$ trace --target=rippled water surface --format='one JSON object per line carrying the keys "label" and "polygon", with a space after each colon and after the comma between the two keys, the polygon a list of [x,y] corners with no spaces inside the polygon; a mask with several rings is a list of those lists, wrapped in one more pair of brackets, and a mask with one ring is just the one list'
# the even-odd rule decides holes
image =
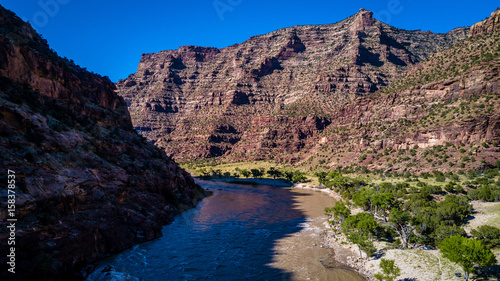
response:
{"label": "rippled water surface", "polygon": [[328,196],[312,192],[300,191],[279,187],[242,185],[201,181],[200,185],[213,191],[215,194],[203,200],[197,208],[185,212],[177,217],[173,223],[164,227],[162,237],[154,241],[138,245],[118,255],[103,261],[96,271],[89,277],[88,281],[107,280],[362,280],[355,273],[344,270],[333,270],[324,268],[319,261],[331,255],[331,251],[320,247],[320,234],[323,229],[322,209],[334,202]]}

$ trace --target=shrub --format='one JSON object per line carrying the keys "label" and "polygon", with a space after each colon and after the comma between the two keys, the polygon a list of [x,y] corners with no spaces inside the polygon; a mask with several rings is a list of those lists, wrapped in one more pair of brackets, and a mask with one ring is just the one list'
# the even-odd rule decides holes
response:
{"label": "shrub", "polygon": [[486,246],[490,248],[494,248],[495,247],[500,246],[500,229],[492,226],[487,225],[483,225],[476,229],[471,230],[471,235],[475,238],[479,240]]}

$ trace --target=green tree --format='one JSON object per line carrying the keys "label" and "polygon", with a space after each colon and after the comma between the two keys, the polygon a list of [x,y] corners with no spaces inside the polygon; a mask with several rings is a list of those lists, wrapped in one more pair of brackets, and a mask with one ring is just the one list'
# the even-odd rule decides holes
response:
{"label": "green tree", "polygon": [[344,232],[348,232],[353,230],[356,231],[359,236],[366,237],[372,237],[373,231],[377,228],[378,224],[374,219],[373,214],[364,212],[362,212],[353,216],[347,217],[342,225]]}
{"label": "green tree", "polygon": [[292,181],[293,177],[293,172],[291,171],[283,171],[283,174],[285,178],[289,181]]}
{"label": "green tree", "polygon": [[380,265],[380,269],[381,267],[383,273],[378,273],[373,276],[378,280],[381,280],[392,281],[397,278],[400,274],[400,268],[397,267],[394,260],[386,259],[381,259]]}
{"label": "green tree", "polygon": [[500,229],[492,226],[487,225],[483,225],[476,229],[471,230],[471,235],[482,242],[483,244],[489,248],[492,248],[500,246]]}
{"label": "green tree", "polygon": [[466,237],[467,234],[463,228],[455,225],[450,226],[442,223],[441,223],[434,229],[433,238],[436,244],[440,244],[443,240],[443,239],[456,235]]}
{"label": "green tree", "polygon": [[279,178],[283,177],[283,172],[280,170],[276,170],[275,174],[277,178]]}
{"label": "green tree", "polygon": [[261,177],[263,174],[261,170],[259,169],[251,169],[250,171],[252,175],[254,178]]}
{"label": "green tree", "polygon": [[261,173],[261,177],[262,176],[266,173],[266,169],[264,167],[260,167],[258,168]]}
{"label": "green tree", "polygon": [[273,178],[274,179],[275,179],[279,176],[280,172],[279,170],[278,170],[274,167],[270,167],[268,171],[267,170],[267,174]]}
{"label": "green tree", "polygon": [[[373,255],[375,248],[371,239],[373,232],[378,226],[377,222],[374,219],[373,214],[364,212],[355,215],[346,217],[342,225],[342,231],[347,234],[347,239],[351,242],[358,245],[360,252],[360,257],[362,257],[362,250],[369,256]],[[348,212],[344,210],[344,214],[345,216]],[[344,207],[338,206],[339,209],[343,209]]]}
{"label": "green tree", "polygon": [[344,223],[345,219],[351,215],[351,211],[350,210],[342,200],[336,202],[334,206],[330,208],[325,208],[325,215],[330,216],[328,217],[333,217],[333,220],[328,221],[333,225],[337,227],[337,230],[343,222]]}
{"label": "green tree", "polygon": [[353,202],[357,205],[361,207],[365,210],[369,210],[372,214],[374,210],[373,207],[373,197],[375,196],[375,192],[367,187],[362,189],[355,193],[352,197]]}
{"label": "green tree", "polygon": [[475,266],[480,266],[484,267],[492,265],[496,263],[496,258],[492,252],[478,240],[472,239],[468,239],[459,235],[455,235],[445,239],[442,242],[439,246],[440,250],[444,257],[455,263],[459,264],[463,269],[465,273],[465,279],[469,281],[469,274],[473,271]]}
{"label": "green tree", "polygon": [[447,225],[459,225],[463,224],[470,215],[472,211],[472,207],[468,201],[467,197],[463,196],[450,195],[446,195],[445,200],[437,204],[436,216],[438,220]]}
{"label": "green tree", "polygon": [[318,180],[320,184],[320,188],[322,185],[326,185],[326,178],[328,174],[326,172],[322,171],[323,172],[317,172],[313,175],[319,178],[318,179]]}
{"label": "green tree", "polygon": [[243,176],[246,178],[247,178],[249,177],[251,173],[246,169],[242,169],[242,170],[237,171]]}
{"label": "green tree", "polygon": [[375,193],[373,198],[372,200],[374,207],[375,205],[374,215],[378,215],[380,212],[382,215],[382,217],[385,223],[387,221],[386,214],[387,216],[386,211],[390,209],[391,209],[395,202],[394,194],[390,193]]}
{"label": "green tree", "polygon": [[297,170],[295,170],[294,172],[293,170],[292,182],[296,183],[299,182],[306,182],[307,180],[307,178],[304,173],[301,172]]}
{"label": "green tree", "polygon": [[393,208],[391,211],[389,221],[390,226],[394,229],[399,236],[401,240],[403,248],[407,248],[408,244],[409,238],[414,228],[410,225],[410,221],[411,217],[409,211],[403,211],[398,208]]}
{"label": "green tree", "polygon": [[326,184],[330,189],[334,189],[335,191],[340,193],[343,197],[347,199],[351,199],[352,195],[356,193],[357,190],[366,185],[364,181],[357,179],[352,179],[344,176],[338,171],[333,171],[328,174],[326,178],[325,177]]}
{"label": "green tree", "polygon": [[370,241],[367,236],[363,236],[356,232],[350,232],[352,233],[348,233],[347,238],[350,242],[358,245],[360,253],[360,257],[362,258],[362,252],[365,252],[367,256],[368,257],[374,254],[375,250],[375,248],[373,244],[374,243]]}

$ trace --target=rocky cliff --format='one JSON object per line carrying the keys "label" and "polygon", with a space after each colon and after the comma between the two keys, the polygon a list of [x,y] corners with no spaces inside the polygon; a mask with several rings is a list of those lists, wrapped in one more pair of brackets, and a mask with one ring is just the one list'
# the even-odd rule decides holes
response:
{"label": "rocky cliff", "polygon": [[[356,99],[350,103],[332,109],[331,115],[318,123],[311,123],[312,117],[299,122],[301,127],[296,126],[294,122],[260,122],[252,134],[246,134],[221,160],[270,159],[316,170],[338,167],[365,167],[371,170],[392,171],[418,173],[438,170],[446,172],[459,170],[484,169],[498,164],[500,154],[500,30],[478,36],[473,36],[431,56],[426,60],[409,68],[404,76],[375,93]],[[319,128],[315,130],[307,130],[303,127]],[[251,151],[250,158],[246,152]],[[285,135],[283,131],[291,132]]]}
{"label": "rocky cliff", "polygon": [[[178,212],[194,206],[205,194],[186,172],[182,170],[158,148],[148,142],[133,129],[125,101],[115,93],[115,86],[106,78],[87,72],[66,59],[60,58],[34,30],[11,12],[0,6],[0,155],[2,167],[0,197],[0,280],[77,280],[83,277],[88,264],[107,255],[119,252],[137,243],[150,240],[161,235],[161,226],[173,219]],[[15,172],[15,209],[8,205],[9,193],[6,182],[8,170]],[[15,245],[8,244],[10,233],[6,222],[8,218],[15,218]],[[15,274],[8,273],[7,256],[15,246]]]}
{"label": "rocky cliff", "polygon": [[464,170],[490,167],[496,163],[500,156],[500,32],[496,31],[467,39],[444,51],[437,53],[426,61],[410,69],[406,76],[370,96],[361,98],[350,104],[339,108],[332,118],[332,125],[328,126],[318,137],[322,137],[307,154],[300,159],[312,166],[324,163],[330,166],[365,166],[371,169],[406,171],[414,173],[437,170],[447,171],[460,169]]}
{"label": "rocky cliff", "polygon": [[475,37],[475,36],[487,34],[495,31],[500,30],[500,8],[496,8],[498,9],[492,13],[488,18],[482,21],[477,23],[472,26],[469,35],[471,37]]}
{"label": "rocky cliff", "polygon": [[400,77],[412,66],[426,59],[431,55],[467,38],[468,28],[460,28],[445,34],[397,29],[374,19],[372,12],[361,9],[358,13],[338,23],[325,25],[298,26],[281,29],[271,33],[253,37],[242,43],[220,49],[205,47],[185,46],[178,49],[143,55],[136,73],[117,83],[118,92],[128,103],[134,126],[151,141],[164,148],[167,153],[180,160],[189,160],[223,156],[232,161],[244,159],[265,159],[277,154],[292,154],[308,148],[322,130],[332,122],[331,118],[338,108],[358,98],[375,92]]}

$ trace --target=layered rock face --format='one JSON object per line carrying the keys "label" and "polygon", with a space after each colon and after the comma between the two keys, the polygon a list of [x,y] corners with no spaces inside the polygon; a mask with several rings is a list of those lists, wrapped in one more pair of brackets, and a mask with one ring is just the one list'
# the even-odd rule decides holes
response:
{"label": "layered rock face", "polygon": [[121,251],[137,243],[150,240],[161,235],[161,226],[173,219],[178,212],[194,206],[204,195],[204,191],[196,185],[190,175],[181,169],[159,149],[148,142],[133,129],[125,101],[115,93],[115,86],[106,78],[87,72],[66,59],[60,58],[34,30],[11,12],[0,6],[0,153],[3,183],[7,182],[7,170],[14,170],[16,177],[15,236],[16,274],[9,274],[6,254],[14,245],[8,243],[9,232],[6,226],[7,218],[11,218],[7,205],[8,193],[6,184],[1,186],[0,207],[0,280],[71,280],[84,278],[82,270],[88,264],[107,255]]}
{"label": "layered rock face", "polygon": [[469,36],[472,37],[479,35],[482,35],[494,32],[498,30],[500,30],[500,9],[499,7],[496,11],[492,12],[491,16],[488,18],[482,21],[477,23],[472,26],[470,31]]}
{"label": "layered rock face", "polygon": [[[443,172],[474,169],[485,169],[499,163],[500,151],[500,30],[480,36],[471,37],[443,51],[436,53],[427,60],[410,68],[405,76],[369,96],[359,98],[348,104],[332,109],[332,114],[321,123],[326,126],[315,126],[305,119],[300,122],[303,134],[297,133],[291,138],[276,133],[296,128],[294,123],[276,121],[271,124],[260,122],[253,134],[243,138],[223,160],[247,159],[241,148],[251,149],[252,156],[263,159],[271,159],[313,169],[329,169],[340,166],[366,167],[371,170],[392,171],[418,173],[439,170]],[[305,126],[319,129],[310,131],[304,130]],[[304,135],[310,136],[303,142]],[[294,144],[290,150],[290,143]]]}
{"label": "layered rock face", "polygon": [[331,119],[332,125],[328,126],[319,136],[323,137],[300,160],[316,164],[322,159],[330,166],[346,166],[354,164],[372,169],[407,171],[414,173],[437,170],[450,171],[487,168],[498,162],[500,153],[500,31],[495,31],[478,36],[473,36],[431,57],[426,61],[411,68],[405,76],[371,96],[358,99],[354,102],[338,109]]}
{"label": "layered rock face", "polygon": [[309,147],[323,129],[330,124],[337,109],[359,97],[375,92],[403,75],[408,68],[427,58],[432,54],[467,38],[468,28],[457,29],[447,34],[435,34],[428,32],[400,30],[373,19],[372,12],[361,9],[358,13],[339,23],[313,26],[297,26],[283,29],[264,35],[252,37],[248,41],[222,49],[188,46],[175,50],[143,55],[136,73],[117,83],[118,92],[128,104],[134,126],[151,141],[164,148],[167,153],[180,160],[189,160],[222,156],[230,160],[253,159],[265,159],[277,153],[290,154]]}

